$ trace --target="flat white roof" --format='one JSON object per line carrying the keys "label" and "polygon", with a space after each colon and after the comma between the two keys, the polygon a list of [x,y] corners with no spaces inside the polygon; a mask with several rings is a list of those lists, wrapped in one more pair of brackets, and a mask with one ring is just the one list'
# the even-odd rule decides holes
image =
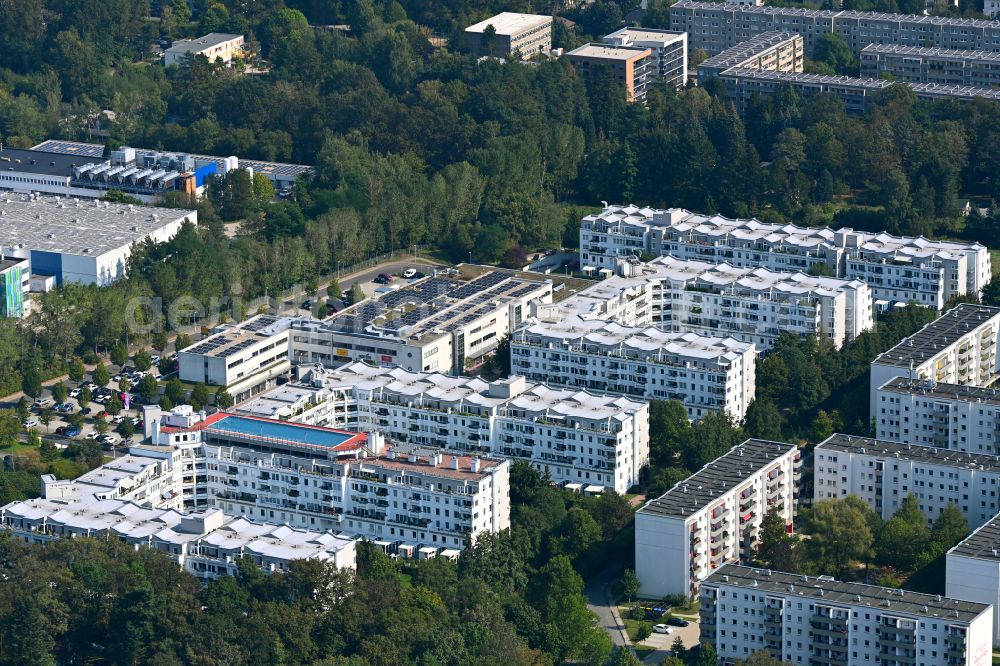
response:
{"label": "flat white roof", "polygon": [[198,53],[210,48],[223,44],[229,41],[242,38],[243,35],[220,33],[210,33],[201,37],[190,40],[177,40],[164,52],[174,54]]}
{"label": "flat white roof", "polygon": [[503,12],[490,18],[467,27],[465,31],[475,33],[483,33],[488,25],[492,25],[497,34],[503,35],[514,36],[526,30],[546,24],[551,24],[553,20],[551,16],[538,15],[508,12]]}
{"label": "flat white roof", "polygon": [[634,27],[624,27],[614,32],[604,36],[604,41],[610,43],[614,40],[624,39],[626,43],[630,42],[634,42],[638,43],[642,42],[663,45],[683,40],[687,37],[685,32]]}
{"label": "flat white roof", "polygon": [[98,256],[143,240],[165,227],[186,219],[196,223],[197,211],[131,205],[65,197],[6,193],[0,193],[0,248],[9,248],[41,251],[73,255]]}
{"label": "flat white roof", "polygon": [[565,55],[572,57],[577,57],[594,58],[608,60],[618,60],[627,61],[635,59],[644,55],[651,55],[651,51],[647,48],[637,47],[615,46],[599,43],[591,43],[580,46]]}

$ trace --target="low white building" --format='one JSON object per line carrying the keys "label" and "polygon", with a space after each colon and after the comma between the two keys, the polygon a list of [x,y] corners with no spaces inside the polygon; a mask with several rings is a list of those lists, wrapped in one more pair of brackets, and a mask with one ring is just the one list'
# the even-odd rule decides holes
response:
{"label": "low white building", "polygon": [[203,56],[211,62],[223,63],[228,65],[235,58],[242,57],[245,39],[243,35],[219,33],[211,33],[195,39],[185,39],[174,41],[172,45],[164,51],[164,65],[168,66],[181,63],[186,58],[190,56]]}
{"label": "low white building", "polygon": [[935,382],[975,386],[990,386],[1000,375],[997,354],[997,336],[1000,329],[1000,308],[963,303],[949,310],[917,332],[903,340],[893,348],[879,355],[871,364],[870,383],[870,412],[874,417],[879,414],[877,400],[878,389],[895,377],[930,380]]}
{"label": "low white building", "polygon": [[469,26],[465,29],[466,45],[474,55],[500,57],[510,55],[526,60],[541,54],[547,54],[551,48],[551,38],[553,17],[549,16],[510,12],[503,12],[492,17]]}
{"label": "low white building", "polygon": [[714,412],[723,412],[740,422],[754,396],[756,351],[753,345],[730,338],[701,336],[694,333],[674,333],[655,328],[630,327],[602,320],[584,320],[576,315],[557,322],[547,322],[533,319],[515,332],[511,339],[511,372],[533,381],[628,396],[640,399],[681,400],[693,420]]}
{"label": "low white building", "polygon": [[636,571],[640,584],[639,595],[646,598],[661,598],[669,594],[696,595],[700,582],[726,563],[752,558],[760,544],[759,529],[765,515],[771,509],[778,510],[791,532],[796,508],[797,483],[800,473],[800,452],[795,445],[750,439],[709,464],[658,498],[650,500],[637,511],[635,521],[635,549]]}
{"label": "low white building", "polygon": [[426,371],[461,373],[480,364],[527,315],[531,301],[551,301],[552,281],[530,279],[510,271],[496,270],[479,271],[478,267],[463,267],[463,277],[430,277],[357,304],[324,321],[297,319],[291,325],[292,360],[296,363],[319,363],[330,366],[356,361],[398,366],[417,372]]}
{"label": "low white building", "polygon": [[997,493],[1000,482],[1000,458],[990,455],[973,454],[910,444],[839,434],[835,434],[817,446],[814,451],[814,500],[843,499],[851,495],[863,500],[886,521],[895,514],[903,500],[912,493],[915,497],[929,524],[950,504],[956,504],[973,528],[983,525],[1000,511]]}
{"label": "low white building", "polygon": [[765,651],[783,663],[837,666],[941,666],[945,665],[984,666],[990,663],[995,609],[990,605],[934,595],[835,580],[826,576],[815,577],[727,564],[702,583],[700,597],[700,641],[713,644],[723,665],[749,658],[754,652]]}
{"label": "low white building", "polygon": [[640,471],[649,461],[649,405],[622,397],[528,383],[521,376],[490,382],[478,378],[460,377],[355,363],[335,368],[300,368],[300,382],[284,385],[238,406],[236,412],[384,435],[389,441],[435,448],[463,454],[527,460],[557,483],[574,483],[612,489],[622,494],[639,482]]}
{"label": "low white building", "polygon": [[202,383],[215,387],[224,387],[238,401],[274,386],[278,377],[289,372],[291,368],[289,342],[292,319],[262,315],[258,315],[238,324],[218,326],[212,335],[178,352],[178,376],[183,382]]}
{"label": "low white building", "polygon": [[655,326],[662,329],[717,336],[725,335],[754,345],[760,351],[768,351],[782,332],[815,336],[828,340],[838,347],[874,326],[871,294],[866,284],[857,280],[813,276],[799,272],[779,273],[763,268],[753,268],[661,257],[647,263],[618,262],[619,275],[608,278],[555,304],[535,306],[535,316],[544,321],[557,322],[576,315],[585,320],[606,319],[628,326]]}
{"label": "low white building", "polygon": [[[964,540],[949,551],[946,557],[946,594],[950,597],[975,602],[992,605],[995,611],[1000,607],[1000,516],[996,516],[988,522],[976,529]],[[994,649],[1000,646],[1000,615],[994,612],[993,643]]]}
{"label": "low white building", "polygon": [[150,548],[164,553],[182,568],[206,582],[224,575],[236,575],[239,558],[249,557],[267,573],[287,571],[294,560],[317,560],[330,563],[339,569],[354,569],[356,565],[356,540],[331,533],[295,529],[284,525],[262,524],[228,516],[216,509],[201,513],[183,513],[171,508],[151,508],[135,502],[110,499],[82,499],[76,500],[35,499],[11,503],[0,509],[0,528],[29,543],[43,544],[61,538],[89,537],[121,540],[137,548]]}
{"label": "low white building", "polygon": [[873,415],[876,425],[876,437],[883,440],[897,441],[981,454],[1000,455],[1000,391],[994,388],[938,383],[928,379],[911,379],[897,376],[879,388],[876,395],[877,413]]}
{"label": "low white building", "polygon": [[745,267],[762,267],[777,271],[825,272],[836,277],[861,280],[868,284],[874,299],[888,303],[914,303],[938,309],[954,297],[968,294],[978,296],[991,278],[990,256],[986,247],[979,244],[930,240],[922,237],[897,237],[884,233],[874,234],[847,229],[807,228],[697,214],[675,208],[662,210],[632,206],[608,206],[600,213],[583,217],[579,239],[582,269],[614,269],[616,260],[647,255],[699,260]]}
{"label": "low white building", "polygon": [[32,274],[54,276],[57,284],[72,282],[105,286],[125,276],[133,245],[148,241],[167,242],[177,234],[184,223],[197,224],[197,211],[147,207],[55,196],[0,192],[0,255],[10,259],[27,259]]}

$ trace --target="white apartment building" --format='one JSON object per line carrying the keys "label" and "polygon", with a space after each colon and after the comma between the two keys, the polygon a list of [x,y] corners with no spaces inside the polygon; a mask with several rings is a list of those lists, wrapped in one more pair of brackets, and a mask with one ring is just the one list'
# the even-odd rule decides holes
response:
{"label": "white apartment building", "polygon": [[[995,611],[1000,607],[1000,516],[997,516],[971,533],[966,539],[951,549],[946,555],[946,594],[950,597],[975,602],[992,605]],[[994,611],[993,640],[994,649],[1000,646],[1000,616]]]}
{"label": "white apartment building", "polygon": [[356,540],[331,533],[295,529],[287,526],[256,523],[227,515],[217,509],[201,513],[184,513],[172,508],[151,508],[132,501],[109,499],[82,499],[76,500],[35,499],[11,503],[0,509],[0,528],[29,543],[43,544],[57,539],[82,537],[120,539],[136,548],[150,548],[164,553],[183,569],[207,582],[223,575],[236,575],[240,558],[249,557],[267,573],[288,570],[292,561],[306,559],[327,562],[339,569],[354,569],[356,565]]}
{"label": "white apartment building", "polygon": [[878,414],[873,414],[876,424],[876,434],[879,439],[905,442],[972,453],[1000,455],[1000,393],[997,389],[963,385],[939,383],[929,380],[896,377],[879,388],[876,395]]}
{"label": "white apartment building", "polygon": [[430,277],[355,305],[324,321],[297,319],[291,325],[291,352],[294,363],[320,363],[330,366],[356,361],[399,366],[415,372],[432,371],[459,374],[480,364],[527,315],[529,303],[537,299],[546,302],[552,299],[552,282],[526,278],[511,271],[495,270],[482,271],[471,265],[458,277]]}
{"label": "white apartment building", "polygon": [[633,27],[626,27],[604,36],[603,43],[614,46],[648,48],[652,54],[653,66],[652,71],[655,78],[667,81],[679,89],[686,86],[688,77],[687,36],[684,32]]}
{"label": "white apartment building", "polygon": [[730,338],[701,336],[694,333],[672,333],[653,327],[631,327],[603,320],[586,320],[574,315],[558,322],[549,322],[533,319],[515,332],[511,339],[511,372],[530,381],[624,395],[640,399],[679,400],[685,405],[690,419],[697,419],[711,412],[723,412],[740,422],[754,396],[756,351],[753,345]]}
{"label": "white apartment building", "polygon": [[355,363],[333,369],[299,367],[299,383],[286,384],[238,406],[236,412],[382,435],[393,442],[473,455],[526,460],[559,484],[579,484],[596,490],[611,489],[622,494],[638,482],[641,469],[649,462],[649,404],[620,397],[528,383],[522,376],[487,382],[479,378],[460,377]]}
{"label": "white apartment building", "polygon": [[1000,458],[989,456],[840,434],[835,434],[817,446],[814,451],[814,500],[841,499],[853,495],[863,500],[884,519],[892,518],[907,495],[914,494],[929,524],[950,504],[958,505],[972,527],[977,527],[992,519],[999,510]]}
{"label": "white apartment building", "polygon": [[551,48],[551,39],[553,16],[548,16],[509,12],[503,12],[492,17],[471,25],[465,29],[466,45],[474,55],[500,57],[511,55],[526,60],[534,56],[547,53]]}
{"label": "white apartment building", "polygon": [[164,66],[182,63],[186,57],[200,55],[205,57],[211,62],[216,62],[228,64],[235,58],[242,56],[244,45],[244,35],[218,33],[211,33],[196,39],[185,39],[174,41],[170,48],[164,50]]}
{"label": "white apartment building", "polygon": [[721,664],[729,664],[763,650],[783,663],[831,666],[978,666],[990,663],[994,610],[990,605],[934,595],[835,580],[827,576],[813,577],[727,564],[702,583],[700,597],[701,641],[715,645]]}
{"label": "white apartment building", "polygon": [[774,31],[763,33],[707,59],[698,66],[698,80],[701,85],[710,77],[717,76],[726,70],[733,68],[745,68],[765,71],[802,72],[804,67],[804,44],[802,36],[794,33]]}
{"label": "white apartment building", "polygon": [[291,319],[262,315],[258,315],[238,324],[218,326],[212,335],[178,352],[179,377],[182,381],[194,383],[202,382],[210,386],[224,386],[234,399],[241,400],[274,386],[278,376],[285,374],[291,369],[289,344]]}
{"label": "white apartment building", "polygon": [[888,303],[910,302],[941,309],[948,300],[964,294],[979,294],[992,277],[988,249],[977,243],[960,243],[859,232],[849,229],[805,228],[788,225],[767,224],[756,220],[732,220],[719,215],[711,216],[695,214],[682,209],[661,210],[631,206],[608,206],[601,213],[584,217],[581,224],[580,238],[581,266],[583,270],[614,269],[617,260],[652,255],[729,264],[740,267],[761,267],[776,271],[827,272],[833,276],[864,281],[871,290],[874,299]]}
{"label": "white apartment building", "polygon": [[857,280],[813,276],[799,272],[779,273],[763,268],[740,268],[729,265],[661,257],[647,263],[619,262],[620,275],[608,278],[555,304],[537,306],[534,313],[540,320],[557,322],[575,314],[584,319],[608,319],[627,326],[654,326],[667,330],[693,332],[702,335],[726,335],[754,345],[760,352],[769,350],[782,331],[829,340],[838,347],[874,326],[871,295],[867,285]]}
{"label": "white apartment building", "polygon": [[870,412],[873,417],[879,416],[878,389],[895,377],[929,380],[935,382],[973,386],[990,386],[1000,375],[997,356],[997,336],[1000,329],[1000,308],[989,307],[963,303],[949,310],[914,334],[906,338],[894,347],[878,356],[871,364],[870,391]]}
{"label": "white apartment building", "polygon": [[750,439],[709,464],[658,498],[650,500],[636,512],[635,527],[636,572],[640,583],[640,597],[661,598],[669,594],[695,595],[701,582],[721,566],[753,557],[759,545],[759,529],[766,512],[777,509],[791,531],[793,525],[801,460],[796,445]]}
{"label": "white apartment building", "polygon": [[154,444],[164,448],[198,444],[205,462],[208,505],[259,522],[287,524],[297,528],[334,531],[362,536],[384,544],[387,549],[460,549],[484,532],[497,532],[509,528],[509,461],[462,455],[448,455],[411,446],[384,447],[381,435],[373,436],[303,424],[222,413],[195,419],[187,426],[162,425],[154,407],[146,415]]}

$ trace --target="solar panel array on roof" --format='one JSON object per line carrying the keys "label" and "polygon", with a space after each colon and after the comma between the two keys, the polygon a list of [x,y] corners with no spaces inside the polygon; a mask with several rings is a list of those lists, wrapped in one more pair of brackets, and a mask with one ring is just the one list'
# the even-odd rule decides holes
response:
{"label": "solar panel array on roof", "polygon": [[266,316],[260,316],[255,319],[251,320],[246,323],[241,325],[242,329],[255,333],[273,325],[278,321],[278,317]]}
{"label": "solar panel array on roof", "polygon": [[188,353],[201,354],[205,354],[210,352],[215,349],[228,343],[229,341],[223,337],[211,339],[201,342],[193,348],[186,350]]}
{"label": "solar panel array on roof", "polygon": [[228,348],[217,355],[221,358],[226,358],[247,348],[260,341],[257,337],[250,339],[241,341],[231,347]]}

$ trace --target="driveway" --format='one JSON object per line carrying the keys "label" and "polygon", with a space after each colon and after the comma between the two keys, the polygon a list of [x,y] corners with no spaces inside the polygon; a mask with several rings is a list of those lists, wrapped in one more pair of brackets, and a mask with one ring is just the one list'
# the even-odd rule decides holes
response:
{"label": "driveway", "polygon": [[669,655],[673,644],[679,635],[683,641],[685,648],[691,648],[699,643],[700,628],[698,623],[693,621],[686,627],[672,627],[672,634],[653,634],[640,644],[646,647],[654,648],[654,652],[649,655],[642,661],[646,664],[658,665]]}
{"label": "driveway", "polygon": [[622,569],[616,566],[609,568],[588,582],[585,587],[585,591],[588,601],[588,608],[598,617],[600,626],[610,635],[615,646],[630,646],[624,624],[616,618],[617,613],[611,604],[608,595],[608,591],[613,583],[622,577]]}

